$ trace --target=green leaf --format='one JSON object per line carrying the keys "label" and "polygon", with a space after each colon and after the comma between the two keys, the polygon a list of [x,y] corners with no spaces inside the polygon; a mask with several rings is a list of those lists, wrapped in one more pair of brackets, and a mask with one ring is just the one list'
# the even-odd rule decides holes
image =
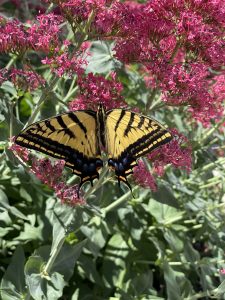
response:
{"label": "green leaf", "polygon": [[6,271],[1,282],[1,299],[5,300],[24,299],[24,295],[26,291],[25,285],[24,270],[25,258],[23,250],[21,246],[18,246]]}
{"label": "green leaf", "polygon": [[15,239],[23,241],[22,240],[26,241],[31,240],[42,240],[42,236],[43,224],[40,224],[40,225],[36,227],[28,223],[25,223],[24,226],[24,230],[20,232],[19,236]]}
{"label": "green leaf", "polygon": [[62,239],[66,237],[66,234],[70,232],[75,231],[81,227],[84,223],[88,222],[89,218],[83,207],[78,206],[72,209],[71,207],[66,205],[62,205],[61,203],[57,202],[52,213],[50,217],[52,219],[53,229],[53,241],[52,245],[51,254],[58,246],[58,245]]}
{"label": "green leaf", "polygon": [[91,55],[87,57],[88,63],[88,65],[86,71],[88,73],[92,72],[95,73],[107,73],[113,70],[120,65],[120,62],[116,60],[113,56],[113,50],[112,52],[113,44],[108,42],[102,41],[96,41],[98,42],[93,42],[91,47],[89,51],[90,51]]}
{"label": "green leaf", "polygon": [[124,225],[128,232],[130,232],[131,235],[134,240],[140,241],[143,230],[144,220],[139,218],[138,214],[137,214],[131,206],[127,206],[127,207],[118,209],[118,214],[121,221]]}
{"label": "green leaf", "polygon": [[[225,295],[225,279],[218,287],[215,291],[215,297],[216,295],[219,299],[220,296],[222,296],[224,297]],[[224,298],[220,298],[223,299],[224,299]]]}
{"label": "green leaf", "polygon": [[113,235],[111,239],[109,241],[106,248],[104,257],[103,270],[103,279],[105,283],[106,287],[113,288],[122,286],[123,278],[125,276],[126,270],[126,257],[128,256],[129,250],[128,246],[122,235],[120,233],[116,233],[118,234]]}
{"label": "green leaf", "polygon": [[12,82],[8,81],[6,81],[1,84],[1,89],[13,96],[15,99],[17,96],[17,91],[15,87]]}
{"label": "green leaf", "polygon": [[25,267],[26,281],[29,288],[30,293],[34,299],[47,299],[57,299],[62,296],[63,290],[64,287],[69,280],[73,273],[75,264],[80,255],[83,248],[86,243],[86,239],[75,245],[69,245],[65,243],[61,249],[48,275],[44,273],[44,268],[49,258],[50,251],[50,247],[42,247],[35,251],[35,254],[30,257],[27,262]]}
{"label": "green leaf", "polygon": [[160,183],[158,186],[158,187],[157,191],[153,193],[153,195],[154,199],[163,204],[168,204],[166,205],[172,206],[178,209],[179,205],[173,191],[169,185],[168,183]]}
{"label": "green leaf", "polygon": [[130,289],[130,293],[128,294],[133,294],[133,292],[135,296],[138,296],[145,293],[149,293],[153,283],[153,275],[151,270],[147,270],[149,271],[144,272],[141,274],[136,274],[136,276],[132,279]]}
{"label": "green leaf", "polygon": [[173,252],[179,252],[183,251],[184,245],[184,244],[181,238],[179,237],[177,232],[171,228],[166,230],[164,234],[165,239],[166,239],[170,246]]}
{"label": "green leaf", "polygon": [[183,217],[184,212],[183,211],[179,211],[175,208],[167,205],[168,204],[162,204],[158,202],[153,199],[152,198],[149,202],[149,210],[150,212],[160,224],[166,225],[171,224],[174,222],[176,222],[182,219]]}
{"label": "green leaf", "polygon": [[73,274],[75,264],[78,259],[79,258],[84,246],[86,245],[87,241],[87,239],[84,240],[74,245],[70,245],[66,243],[63,246],[53,265],[51,273],[57,272],[63,275],[64,278],[67,283]]}
{"label": "green leaf", "polygon": [[169,266],[168,262],[164,261],[163,266],[164,277],[166,285],[167,295],[167,299],[170,300],[178,300],[182,299],[181,297],[181,293],[178,282],[177,282],[175,273],[171,267]]}
{"label": "green leaf", "polygon": [[88,242],[87,247],[93,255],[97,258],[99,254],[99,252],[105,245],[107,240],[108,234],[108,230],[106,222],[102,221],[100,217],[96,216],[92,218],[92,226],[91,228],[88,224],[87,226],[82,226],[81,229],[82,233],[88,238]]}
{"label": "green leaf", "polygon": [[15,207],[9,205],[7,196],[0,188],[0,208],[2,207],[8,211],[8,212],[17,217],[24,220],[27,220],[27,217]]}
{"label": "green leaf", "polygon": [[101,286],[102,285],[102,281],[100,276],[98,272],[97,271],[96,267],[95,262],[92,257],[83,254],[79,259],[79,266],[82,270],[84,273],[86,278],[87,278],[92,282]]}
{"label": "green leaf", "polygon": [[26,264],[25,269],[26,282],[30,293],[32,297],[36,300],[46,300],[51,299],[55,300],[60,298],[62,296],[62,292],[65,285],[65,282],[62,275],[55,272],[51,275],[43,273],[43,269],[50,249],[49,247],[41,247],[34,255],[30,256]]}

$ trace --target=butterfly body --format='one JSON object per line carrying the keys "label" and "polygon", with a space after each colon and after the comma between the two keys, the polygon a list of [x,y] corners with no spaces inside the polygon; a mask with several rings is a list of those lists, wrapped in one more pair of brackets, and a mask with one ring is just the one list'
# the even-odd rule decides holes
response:
{"label": "butterfly body", "polygon": [[53,157],[65,160],[65,164],[77,175],[81,178],[80,186],[87,181],[93,182],[93,180],[99,178],[99,169],[103,167],[103,161],[101,158],[101,148],[105,149],[108,156],[108,164],[114,171],[119,183],[122,181],[131,189],[127,176],[133,173],[133,169],[137,164],[136,160],[160,146],[168,142],[172,139],[171,133],[164,128],[160,123],[150,118],[134,112],[124,109],[114,109],[107,112],[101,104],[96,112],[91,110],[83,110],[65,113],[51,118],[34,123],[27,127],[16,137],[15,142],[20,145],[28,148],[40,151]]}

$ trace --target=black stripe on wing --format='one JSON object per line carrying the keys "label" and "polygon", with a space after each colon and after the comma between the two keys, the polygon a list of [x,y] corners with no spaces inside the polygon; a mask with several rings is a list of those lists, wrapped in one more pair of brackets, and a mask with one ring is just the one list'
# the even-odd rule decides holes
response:
{"label": "black stripe on wing", "polygon": [[128,136],[128,134],[131,130],[132,129],[132,125],[135,119],[135,113],[131,112],[130,113],[130,117],[127,127],[124,132],[124,136]]}
{"label": "black stripe on wing", "polygon": [[108,165],[114,169],[119,185],[122,180],[129,188],[132,191],[131,187],[127,179],[127,175],[133,174],[133,169],[137,164],[136,160],[142,156],[153,151],[154,149],[167,143],[172,139],[172,135],[166,130],[157,128],[157,129],[139,139],[132,144],[122,152],[118,158],[109,158]]}
{"label": "black stripe on wing", "polygon": [[[94,178],[99,178],[98,170],[103,166],[103,162],[99,157],[101,153],[97,138],[96,141],[96,145],[91,145],[87,138],[87,129],[83,123],[79,119],[76,115],[76,113],[70,113],[58,116],[32,124],[22,131],[15,139],[15,143],[21,146],[39,151],[43,153],[59,159],[64,159],[66,166],[72,169],[73,173],[79,175],[81,179],[80,186],[87,181],[93,182]],[[86,138],[82,140],[82,144],[86,139],[90,149],[90,156],[88,156],[89,150],[86,155],[77,149],[77,148],[81,141],[70,128],[75,123],[84,134]],[[57,140],[57,136],[62,132],[68,136],[68,142],[70,139],[74,140],[70,145],[61,143],[60,140]],[[96,112],[90,111],[81,111],[92,117],[92,122],[96,122]],[[69,127],[66,123],[66,117],[70,118]],[[97,136],[97,123],[95,135]],[[52,134],[55,135],[53,140]],[[60,128],[57,128],[59,124]]]}
{"label": "black stripe on wing", "polygon": [[66,132],[64,133],[66,134],[71,138],[75,138],[75,135],[73,131],[68,128],[68,127],[65,123],[61,115],[60,115],[56,117],[56,119],[59,124],[62,128],[61,132],[62,131]]}
{"label": "black stripe on wing", "polygon": [[[114,128],[115,132],[116,132],[118,128],[118,126],[119,126],[121,121],[125,115],[126,113],[126,111],[125,110],[121,110],[120,117],[119,117],[115,126],[115,130]],[[110,112],[111,111],[107,112],[110,113]]]}

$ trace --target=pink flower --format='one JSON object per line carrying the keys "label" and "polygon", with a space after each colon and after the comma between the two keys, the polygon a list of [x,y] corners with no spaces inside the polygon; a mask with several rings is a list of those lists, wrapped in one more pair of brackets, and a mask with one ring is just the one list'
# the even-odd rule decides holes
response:
{"label": "pink flower", "polygon": [[23,24],[16,20],[1,20],[0,35],[0,52],[11,53],[9,52],[16,53],[22,55],[29,49],[33,49],[37,51],[54,52],[54,49],[61,44],[59,37],[60,27],[58,26],[62,23],[63,19],[60,15],[48,14],[46,15],[39,15],[37,18],[37,23],[27,26],[23,25]]}
{"label": "pink flower", "polygon": [[224,269],[220,269],[219,272],[221,275],[225,275],[225,269],[223,268]]}
{"label": "pink flower", "polygon": [[65,164],[65,160],[57,160],[53,165],[51,162],[48,158],[43,158],[45,159],[33,159],[31,170],[42,182],[52,188],[61,180],[62,176],[63,169]]}
{"label": "pink flower", "polygon": [[10,53],[22,54],[28,49],[29,45],[27,38],[28,38],[25,27],[23,24],[16,20],[10,20],[2,19],[0,25],[0,53],[4,52],[6,53]]}
{"label": "pink flower", "polygon": [[166,164],[171,164],[176,168],[178,168],[183,169],[190,173],[191,169],[192,162],[191,151],[191,147],[189,143],[187,138],[176,130],[177,129],[172,129],[171,132],[173,136],[173,139],[168,143],[148,154],[147,157],[152,163],[155,174],[156,173],[160,176],[162,176],[164,172],[164,168]]}
{"label": "pink flower", "polygon": [[84,71],[83,67],[86,63],[86,60],[81,57],[78,53],[71,55],[70,56],[66,49],[62,54],[58,54],[51,58],[46,58],[42,60],[42,63],[50,66],[50,69],[60,77],[61,77],[66,74],[71,77],[76,73],[76,74],[81,76],[82,75]]}
{"label": "pink flower", "polygon": [[78,185],[71,186],[67,186],[65,183],[61,182],[60,183],[55,185],[54,188],[56,195],[61,201],[62,204],[66,204],[73,207],[73,206],[80,205],[85,205],[86,203],[86,201],[82,198],[79,195],[79,189]]}
{"label": "pink flower", "polygon": [[[14,143],[8,148],[8,149],[14,152],[15,152],[15,154],[19,156],[22,160],[26,162],[29,161],[30,157],[30,152],[25,148],[18,145]],[[14,142],[15,137],[12,137],[11,140],[11,142]]]}
{"label": "pink flower", "polygon": [[23,90],[27,90],[32,91],[36,89],[41,86],[45,85],[45,80],[39,75],[36,72],[32,71],[23,70],[15,69],[14,68],[8,73],[10,73],[9,77],[14,84],[16,86],[20,89]]}
{"label": "pink flower", "polygon": [[139,185],[145,188],[149,188],[153,191],[156,191],[157,189],[156,182],[154,178],[143,161],[141,160],[138,161],[138,166],[134,168],[134,174],[133,174],[135,182]]}
{"label": "pink flower", "polygon": [[61,16],[51,13],[52,14],[47,14],[39,15],[37,18],[37,23],[34,23],[27,31],[28,36],[28,40],[32,48],[37,51],[51,52],[55,53],[55,48],[57,48],[61,43],[59,39],[60,28],[59,25],[63,22],[63,18]]}
{"label": "pink flower", "polygon": [[87,108],[91,109],[96,110],[100,103],[104,105],[107,110],[119,107],[126,107],[126,104],[121,94],[123,88],[121,84],[115,78],[115,74],[112,73],[111,80],[106,79],[102,76],[98,75],[94,75],[93,73],[89,73],[86,77],[79,77],[78,83],[80,90],[80,95],[74,100],[70,104],[70,110],[84,109]]}

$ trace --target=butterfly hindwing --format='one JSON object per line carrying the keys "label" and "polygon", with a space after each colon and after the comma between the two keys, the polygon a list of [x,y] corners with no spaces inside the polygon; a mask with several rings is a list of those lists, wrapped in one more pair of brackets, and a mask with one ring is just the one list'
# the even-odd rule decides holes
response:
{"label": "butterfly hindwing", "polygon": [[133,173],[133,167],[137,165],[136,160],[140,157],[152,151],[156,148],[168,142],[172,139],[172,135],[158,122],[150,118],[137,113],[122,109],[115,109],[107,112],[106,123],[106,142],[109,158],[108,163],[114,170],[119,182],[122,181],[126,183],[130,187],[127,178],[128,175]]}
{"label": "butterfly hindwing", "polygon": [[100,149],[97,132],[97,125],[96,112],[92,111],[75,111],[56,116],[30,125],[17,136],[15,142],[22,146],[42,152],[56,158],[65,160],[67,166],[73,170],[73,172],[81,177],[81,181],[80,185],[87,181],[92,181],[99,176],[98,169],[102,167],[103,163],[101,159],[99,158],[101,154]]}

